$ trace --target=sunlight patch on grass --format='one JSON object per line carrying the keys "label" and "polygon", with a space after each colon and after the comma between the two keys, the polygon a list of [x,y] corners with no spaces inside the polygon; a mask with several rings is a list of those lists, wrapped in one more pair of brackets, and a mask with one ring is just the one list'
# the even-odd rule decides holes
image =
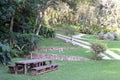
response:
{"label": "sunlight patch on grass", "polygon": [[120,51],[120,48],[109,48],[112,50]]}
{"label": "sunlight patch on grass", "polygon": [[115,53],[120,54],[120,48],[111,48],[109,49],[115,52]]}
{"label": "sunlight patch on grass", "polygon": [[117,72],[111,70],[107,71],[109,70],[104,70],[103,73],[108,74],[113,74],[113,75],[117,73]]}

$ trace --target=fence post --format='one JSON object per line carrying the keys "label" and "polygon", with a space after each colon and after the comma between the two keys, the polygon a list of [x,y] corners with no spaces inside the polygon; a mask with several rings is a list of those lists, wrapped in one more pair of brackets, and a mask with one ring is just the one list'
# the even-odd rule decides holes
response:
{"label": "fence post", "polygon": [[32,59],[32,52],[30,52],[30,59]]}
{"label": "fence post", "polygon": [[73,38],[71,36],[71,42],[73,45]]}
{"label": "fence post", "polygon": [[58,48],[58,52],[60,53],[63,52],[63,48]]}

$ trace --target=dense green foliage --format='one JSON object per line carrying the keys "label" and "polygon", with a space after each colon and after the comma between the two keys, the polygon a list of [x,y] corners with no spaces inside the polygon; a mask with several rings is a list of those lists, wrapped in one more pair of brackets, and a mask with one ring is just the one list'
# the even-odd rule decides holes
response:
{"label": "dense green foliage", "polygon": [[33,34],[20,34],[18,33],[17,35],[17,32],[13,41],[13,45],[12,50],[13,48],[12,52],[12,55],[15,56],[22,56],[26,54],[26,55],[30,53],[29,52],[35,49],[39,44],[42,38],[40,36]]}
{"label": "dense green foliage", "polygon": [[[0,3],[0,34],[0,42],[4,42],[5,41],[11,45],[12,51],[11,49],[12,56],[22,56],[26,54],[29,54],[29,52],[35,49],[40,42],[41,38],[39,35],[41,35],[45,37],[54,37],[54,30],[46,27],[45,28],[46,30],[42,30],[44,29],[44,27],[42,28],[40,27],[46,24],[44,22],[44,12],[46,9],[48,7],[53,4],[48,4],[49,0],[31,0],[1,0]],[[39,15],[39,11],[43,13],[43,14]],[[39,26],[40,24],[41,26]]]}
{"label": "dense green foliage", "polygon": [[11,62],[10,49],[11,48],[7,45],[3,45],[5,44],[0,43],[0,66],[1,64],[6,65],[10,63],[8,62]]}
{"label": "dense green foliage", "polygon": [[46,38],[52,37],[51,38],[55,37],[55,33],[54,29],[42,26],[40,30],[40,35],[41,35]]}
{"label": "dense green foliage", "polygon": [[10,21],[11,17],[14,13],[15,12],[14,8],[15,7],[11,4],[12,3],[7,0],[1,0],[0,3],[0,7],[1,5],[0,10],[0,25],[4,25],[6,22]]}

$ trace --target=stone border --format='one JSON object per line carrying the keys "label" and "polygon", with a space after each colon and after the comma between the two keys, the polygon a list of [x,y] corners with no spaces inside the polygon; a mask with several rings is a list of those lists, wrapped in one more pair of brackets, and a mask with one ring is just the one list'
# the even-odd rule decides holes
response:
{"label": "stone border", "polygon": [[75,48],[69,48],[71,47],[65,48],[66,47],[62,48],[37,48],[34,50],[46,51],[52,51],[59,50],[57,51],[62,50],[70,50]]}
{"label": "stone border", "polygon": [[82,57],[74,56],[62,56],[54,54],[49,55],[51,54],[33,54],[28,56],[27,57],[27,58],[38,59],[42,59],[46,58],[55,60],[68,61],[89,61],[90,59]]}

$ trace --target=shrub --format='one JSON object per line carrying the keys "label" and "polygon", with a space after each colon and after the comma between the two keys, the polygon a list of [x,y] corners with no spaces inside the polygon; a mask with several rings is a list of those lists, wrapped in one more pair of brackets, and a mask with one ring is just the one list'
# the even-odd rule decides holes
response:
{"label": "shrub", "polygon": [[8,62],[11,62],[10,49],[11,48],[7,45],[5,45],[0,42],[0,64],[6,65],[10,63]]}
{"label": "shrub", "polygon": [[109,29],[110,28],[105,28],[103,31],[105,32],[103,33],[114,32],[116,33],[117,32],[117,28],[113,28]]}
{"label": "shrub", "polygon": [[94,55],[93,59],[94,57],[94,60],[98,60],[102,58],[102,56],[100,56],[100,53],[106,51],[106,46],[104,44],[98,43],[92,43],[91,47],[90,45],[93,55]]}
{"label": "shrub", "polygon": [[119,38],[119,36],[114,32],[109,32],[105,34],[103,38],[105,40],[118,40]]}
{"label": "shrub", "polygon": [[15,56],[24,56],[25,54],[29,54],[29,52],[35,49],[39,44],[41,39],[43,39],[38,35],[30,33],[32,34],[23,34],[17,33],[19,34],[15,34],[15,37],[12,50],[11,53]]}
{"label": "shrub", "polygon": [[40,35],[41,35],[46,38],[52,37],[51,38],[55,37],[55,33],[54,29],[43,26],[42,26],[40,31]]}
{"label": "shrub", "polygon": [[104,28],[104,33],[112,32],[111,31],[111,30],[106,28],[105,30]]}
{"label": "shrub", "polygon": [[107,40],[119,40],[119,35],[117,33],[113,32],[109,32],[105,33],[101,31],[98,35],[97,37],[100,39]]}
{"label": "shrub", "polygon": [[86,34],[93,34],[93,30],[88,27],[82,26],[80,26],[77,30],[78,32]]}
{"label": "shrub", "polygon": [[8,39],[9,37],[8,33],[9,35],[9,26],[7,25],[4,26],[0,26],[0,41],[2,41],[3,43],[3,41]]}

